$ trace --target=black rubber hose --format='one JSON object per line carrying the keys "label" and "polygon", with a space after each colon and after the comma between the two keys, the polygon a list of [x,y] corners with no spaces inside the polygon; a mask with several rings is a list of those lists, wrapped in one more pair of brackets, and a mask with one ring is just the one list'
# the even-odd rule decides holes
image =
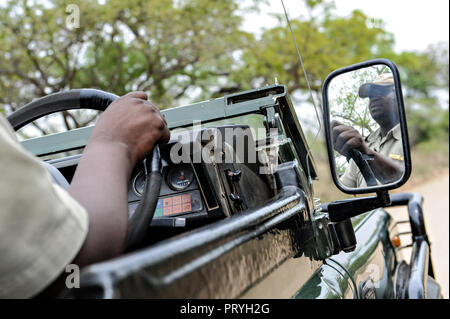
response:
{"label": "black rubber hose", "polygon": [[57,112],[75,109],[91,109],[100,111],[104,111],[111,103],[120,96],[107,92],[95,89],[75,89],[71,90],[55,93],[35,100],[17,110],[7,117],[7,118],[11,125],[16,131],[22,127],[43,116]]}
{"label": "black rubber hose", "polygon": [[129,251],[137,247],[144,240],[154,215],[162,182],[160,150],[158,146],[155,146],[152,153],[151,163],[149,168],[147,167],[148,161],[144,161],[146,180],[142,199],[135,211],[130,218],[125,250]]}

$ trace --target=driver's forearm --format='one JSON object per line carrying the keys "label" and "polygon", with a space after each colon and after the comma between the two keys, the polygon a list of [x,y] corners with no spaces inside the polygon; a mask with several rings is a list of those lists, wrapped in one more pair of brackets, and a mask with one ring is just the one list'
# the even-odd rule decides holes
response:
{"label": "driver's forearm", "polygon": [[74,262],[80,266],[86,265],[117,256],[123,252],[127,233],[128,223],[127,186],[133,165],[126,147],[118,143],[107,141],[95,141],[91,140],[85,149],[70,186],[69,193],[87,210],[89,217],[89,231],[84,244]]}
{"label": "driver's forearm", "polygon": [[403,167],[395,162],[389,158],[371,150],[370,154],[374,156],[374,159],[368,162],[375,176],[381,183],[385,184],[394,182],[398,180],[402,177],[404,171]]}

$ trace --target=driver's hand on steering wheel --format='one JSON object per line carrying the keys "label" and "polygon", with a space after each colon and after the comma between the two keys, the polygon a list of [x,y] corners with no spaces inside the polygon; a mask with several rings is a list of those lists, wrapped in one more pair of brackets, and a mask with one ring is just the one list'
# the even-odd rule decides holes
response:
{"label": "driver's hand on steering wheel", "polygon": [[342,155],[348,157],[350,149],[355,149],[359,150],[363,154],[369,154],[372,152],[365,142],[364,139],[357,130],[352,127],[345,125],[339,121],[333,120],[331,123],[332,134],[334,149]]}
{"label": "driver's hand on steering wheel", "polygon": [[100,117],[84,150],[68,191],[89,212],[89,232],[86,240],[75,261],[78,265],[85,265],[111,258],[120,255],[124,250],[128,224],[128,185],[132,171],[137,163],[150,153],[155,144],[168,142],[170,135],[166,121],[160,113],[159,109],[147,100],[147,95],[143,92],[132,92],[112,102]]}
{"label": "driver's hand on steering wheel", "polygon": [[151,150],[155,144],[168,142],[170,138],[170,133],[168,129],[166,120],[161,114],[159,108],[147,100],[147,93],[140,91],[135,91],[121,97],[112,103],[101,116],[92,133],[91,141],[95,141],[99,140],[106,142],[117,143],[127,148],[130,158],[132,166],[145,157]]}
{"label": "driver's hand on steering wheel", "polygon": [[[45,178],[34,181],[38,185],[30,188],[32,193],[42,193],[41,197],[55,200],[46,210],[44,201],[30,204],[25,201],[25,207],[38,206],[41,210],[52,212],[48,216],[65,213],[72,224],[53,222],[46,228],[40,225],[45,222],[37,217],[39,229],[53,229],[65,224],[64,235],[64,242],[59,243],[62,250],[67,250],[65,258],[71,258],[76,253],[74,259],[62,261],[82,267],[122,255],[125,249],[129,222],[128,215],[128,187],[132,171],[138,162],[148,155],[156,144],[168,142],[170,135],[166,121],[157,107],[148,101],[145,92],[131,92],[110,104],[100,117],[84,150],[67,191],[78,203],[74,202],[68,195],[57,197],[53,188],[46,188]],[[56,279],[57,273],[52,274],[53,283],[45,282],[46,287],[42,294],[49,296],[56,295],[63,287],[67,274],[58,268],[61,275]],[[42,264],[48,268],[54,261]],[[30,176],[37,176],[34,171],[30,169]],[[41,238],[52,235],[44,234]],[[21,161],[28,163],[26,159]],[[28,225],[26,230],[31,229]],[[41,164],[36,164],[41,168]]]}

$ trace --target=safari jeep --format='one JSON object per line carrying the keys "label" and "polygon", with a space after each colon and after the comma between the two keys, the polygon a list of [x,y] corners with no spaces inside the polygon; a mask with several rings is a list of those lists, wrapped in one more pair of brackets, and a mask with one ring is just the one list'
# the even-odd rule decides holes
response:
{"label": "safari jeep", "polygon": [[[331,171],[336,186],[345,193],[361,196],[324,203],[314,196],[312,181],[327,173],[318,171],[298,119],[287,89],[284,85],[274,85],[162,111],[171,131],[171,142],[154,149],[145,161],[134,168],[129,184],[130,239],[127,251],[122,257],[82,268],[80,287],[61,291],[61,297],[68,298],[441,298],[440,287],[434,279],[429,242],[424,224],[421,195],[413,193],[389,194],[390,190],[400,187],[408,180],[412,169],[400,78],[396,66],[388,60],[378,59],[340,69],[330,74],[323,86],[323,121]],[[355,151],[343,156],[337,152],[333,134],[332,122],[357,123],[360,117],[370,119],[367,99],[360,93],[363,83],[372,83],[380,74],[391,76],[400,134],[398,138],[403,154],[397,155],[402,163],[402,175],[390,182],[381,182],[369,165],[372,158]],[[44,159],[56,182],[63,186],[70,182],[82,154],[58,157],[70,151],[82,150],[91,135],[92,126],[65,132],[26,140],[21,143],[28,151]],[[92,89],[80,89],[49,95],[34,101],[10,115],[8,119],[16,130],[38,118],[54,112],[75,109],[105,110],[117,95]],[[403,260],[402,248],[395,239],[398,234],[397,224],[383,208],[392,206],[407,206],[412,240],[411,260]],[[364,183],[351,189],[342,184],[342,176],[352,164]],[[373,131],[375,124],[369,120],[354,129]]]}

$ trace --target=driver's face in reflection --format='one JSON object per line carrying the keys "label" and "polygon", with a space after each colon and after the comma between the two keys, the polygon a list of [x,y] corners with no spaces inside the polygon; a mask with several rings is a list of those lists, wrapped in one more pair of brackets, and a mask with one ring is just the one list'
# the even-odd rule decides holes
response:
{"label": "driver's face in reflection", "polygon": [[384,74],[372,83],[367,83],[361,86],[359,92],[360,98],[370,98],[369,107],[370,113],[373,118],[380,126],[383,131],[386,132],[399,123],[399,117],[398,106],[394,86],[393,76],[389,74]]}
{"label": "driver's face in reflection", "polygon": [[375,95],[370,97],[369,107],[370,113],[373,118],[380,126],[385,127],[391,127],[395,126],[398,122],[398,107],[395,95],[393,89],[387,94],[383,94]]}

